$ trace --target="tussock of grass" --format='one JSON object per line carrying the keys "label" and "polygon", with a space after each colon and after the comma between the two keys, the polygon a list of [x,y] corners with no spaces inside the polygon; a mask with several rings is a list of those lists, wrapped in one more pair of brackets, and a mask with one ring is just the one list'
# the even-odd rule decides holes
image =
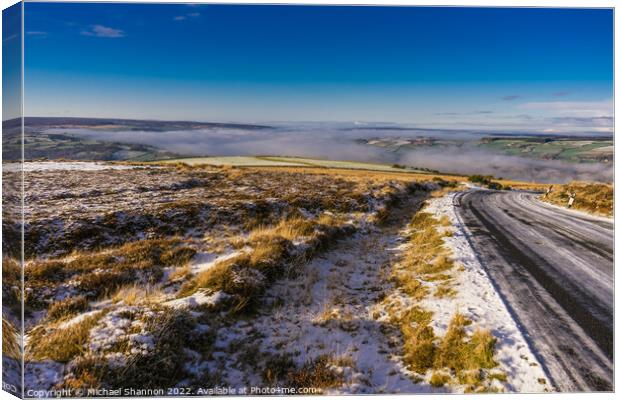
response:
{"label": "tussock of grass", "polygon": [[[494,368],[498,365],[493,358],[495,339],[487,330],[476,330],[469,336],[464,328],[472,323],[461,314],[457,313],[452,319],[445,335],[440,338],[436,337],[430,325],[432,314],[417,307],[413,307],[401,316],[399,322],[404,341],[404,360],[408,367],[418,373],[426,373],[429,369],[448,370],[458,379],[460,383],[470,385],[472,390],[483,384],[485,377],[481,370]],[[438,374],[434,381],[444,384],[449,380],[443,378],[443,374]]]}
{"label": "tussock of grass", "polygon": [[324,389],[338,386],[343,383],[343,378],[341,374],[335,372],[332,366],[332,358],[326,355],[322,355],[313,360],[309,361],[296,371],[289,372],[287,376],[287,382],[289,386],[297,388],[307,388],[311,387]]}
{"label": "tussock of grass", "polygon": [[448,274],[438,273],[434,274],[432,274],[424,276],[424,280],[428,282],[447,281],[452,279],[452,276]]}
{"label": "tussock of grass", "polygon": [[79,313],[86,311],[89,305],[88,300],[83,296],[78,296],[76,297],[70,297],[58,302],[53,303],[48,310],[47,317],[50,320],[56,320],[65,319],[73,316]]}
{"label": "tussock of grass", "polygon": [[452,226],[449,218],[447,215],[443,215],[439,220],[439,224],[444,227]]}
{"label": "tussock of grass", "polygon": [[55,281],[61,281],[65,278],[64,267],[64,263],[57,261],[43,261],[45,262],[36,263],[28,266],[25,271],[25,275],[26,279],[31,280],[42,280],[54,282]]}
{"label": "tussock of grass", "polygon": [[400,272],[392,274],[392,278],[396,283],[401,290],[405,293],[412,298],[417,299],[421,299],[427,296],[429,291],[420,281],[412,276],[412,274],[400,271]]}
{"label": "tussock of grass", "polygon": [[40,361],[49,359],[60,362],[67,362],[85,353],[88,345],[90,331],[101,317],[101,313],[88,317],[68,327],[49,331],[42,327],[37,328],[31,332],[26,351],[26,357],[33,360]]}
{"label": "tussock of grass", "polygon": [[3,354],[11,358],[17,360],[21,359],[20,353],[21,354],[19,341],[19,337],[18,332],[14,325],[7,319],[3,317],[2,320],[2,350]]}
{"label": "tussock of grass", "polygon": [[488,379],[491,380],[495,379],[501,382],[506,382],[507,380],[507,375],[504,373],[492,373],[488,375]]}
{"label": "tussock of grass", "polygon": [[435,364],[436,368],[447,368],[454,372],[460,383],[469,385],[466,390],[477,391],[485,387],[484,383],[485,377],[483,370],[496,367],[497,365],[493,358],[494,346],[497,340],[486,330],[475,330],[471,336],[468,336],[464,327],[472,323],[460,314],[456,314],[451,321],[447,331],[441,343],[438,348]]}
{"label": "tussock of grass", "polygon": [[443,254],[438,256],[431,262],[427,262],[419,264],[418,266],[414,268],[419,274],[427,275],[428,274],[436,274],[444,272],[449,270],[453,268],[454,264],[452,260],[448,257]]}
{"label": "tussock of grass", "polygon": [[258,368],[259,360],[265,360],[261,367],[263,380],[267,385],[274,386],[282,385],[297,388],[307,388],[309,387],[323,389],[339,386],[344,382],[342,373],[336,372],[336,367],[353,367],[356,363],[349,357],[335,357],[326,355],[322,355],[298,367],[290,354],[283,354],[261,353],[257,350],[259,355],[258,358],[249,354],[245,356],[247,363]]}
{"label": "tussock of grass", "polygon": [[170,273],[168,277],[171,282],[177,281],[181,281],[187,278],[191,273],[191,268],[188,266],[183,266],[185,267],[180,267],[175,269]]}
{"label": "tussock of grass", "polygon": [[151,285],[142,286],[135,283],[121,287],[118,290],[111,298],[114,303],[122,302],[126,305],[131,306],[141,304],[147,304],[152,303],[158,299],[161,298],[162,294],[161,290]]}
{"label": "tussock of grass", "polygon": [[[287,378],[288,374],[293,372],[296,368],[295,364],[291,356],[287,354],[271,354],[262,356],[266,359],[262,374],[263,379],[269,386],[276,386]],[[255,365],[258,360],[252,360],[251,364]],[[243,360],[247,362],[251,360]]]}
{"label": "tussock of grass", "polygon": [[437,372],[436,372],[434,373],[433,373],[430,379],[430,384],[435,387],[441,387],[443,386],[450,381],[450,376],[446,374]]}
{"label": "tussock of grass", "polygon": [[404,341],[403,353],[405,363],[414,371],[420,373],[425,373],[428,369],[433,367],[436,353],[435,338],[434,331],[429,325],[433,314],[418,307],[413,307],[404,313],[398,321]]}
{"label": "tussock of grass", "polygon": [[286,219],[281,221],[276,225],[272,227],[261,227],[253,230],[248,237],[248,242],[253,243],[268,242],[274,238],[279,237],[289,240],[294,240],[302,237],[311,235],[314,231],[315,227],[315,223],[310,220],[297,217]]}
{"label": "tussock of grass", "polygon": [[344,222],[342,217],[339,217],[333,214],[324,213],[322,214],[321,214],[317,220],[318,225],[328,226],[332,226],[333,227],[341,225]]}
{"label": "tussock of grass", "polygon": [[2,295],[3,305],[11,308],[19,312],[21,307],[21,275],[22,273],[20,264],[16,259],[8,257],[2,257]]}
{"label": "tussock of grass", "polygon": [[431,213],[423,212],[417,212],[408,226],[412,229],[415,229],[416,231],[423,230],[433,227],[433,228],[437,225],[437,221]]}
{"label": "tussock of grass", "polygon": [[450,286],[446,284],[442,284],[438,286],[437,286],[434,293],[434,296],[438,298],[453,297],[455,297],[457,293],[455,289]]}

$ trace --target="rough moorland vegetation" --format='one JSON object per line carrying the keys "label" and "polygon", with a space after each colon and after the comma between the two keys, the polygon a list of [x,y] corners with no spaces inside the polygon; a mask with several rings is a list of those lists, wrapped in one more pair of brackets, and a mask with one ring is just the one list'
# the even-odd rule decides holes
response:
{"label": "rough moorland vegetation", "polygon": [[[297,276],[300,267],[343,238],[351,237],[356,231],[381,225],[403,198],[430,187],[408,179],[373,173],[358,175],[209,167],[176,166],[139,167],[127,169],[39,170],[27,172],[25,293],[27,337],[26,349],[26,383],[37,388],[167,388],[181,384],[189,387],[223,383],[215,367],[208,368],[214,357],[213,347],[219,330],[260,313],[274,305],[265,303],[265,292],[279,280]],[[283,378],[292,386],[318,384],[328,387],[340,382],[340,376],[330,369],[335,361],[319,357],[302,364],[285,365]],[[17,278],[13,263],[5,263],[5,286],[12,286]],[[16,221],[5,221],[10,231],[20,229]]]}
{"label": "rough moorland vegetation", "polygon": [[497,181],[495,177],[491,175],[472,175],[468,177],[468,181],[472,183],[478,184],[487,188],[494,190],[510,190],[510,187],[503,185]]}
{"label": "rough moorland vegetation", "polygon": [[601,183],[572,182],[564,185],[552,185],[550,193],[540,197],[545,201],[564,207],[568,206],[570,196],[574,193],[575,197],[572,208],[595,214],[606,216],[613,216],[613,185]]}
{"label": "rough moorland vegetation", "polygon": [[408,227],[408,241],[401,260],[392,270],[392,278],[403,297],[398,301],[388,298],[385,302],[391,322],[398,326],[403,340],[403,360],[410,369],[415,372],[420,380],[430,376],[429,382],[433,386],[440,387],[449,383],[463,386],[465,392],[495,391],[497,387],[493,385],[493,381],[506,381],[506,375],[493,369],[499,365],[494,359],[494,347],[496,339],[492,335],[489,330],[469,327],[473,323],[458,311],[453,315],[444,334],[439,336],[433,327],[433,313],[420,306],[420,301],[430,297],[441,298],[454,296],[458,288],[454,283],[454,274],[459,271],[452,259],[452,254],[444,245],[444,238],[451,235],[449,220],[435,218],[433,214],[423,211],[416,213]]}

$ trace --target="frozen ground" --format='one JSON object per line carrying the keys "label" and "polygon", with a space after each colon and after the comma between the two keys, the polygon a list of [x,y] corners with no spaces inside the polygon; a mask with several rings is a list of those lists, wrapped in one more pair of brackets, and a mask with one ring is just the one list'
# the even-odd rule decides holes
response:
{"label": "frozen ground", "polygon": [[[390,268],[406,247],[406,218],[399,225],[388,228],[370,228],[341,241],[335,248],[308,263],[297,278],[281,281],[269,292],[275,307],[254,319],[240,322],[219,331],[215,343],[215,353],[222,356],[211,363],[206,363],[197,368],[221,371],[224,382],[232,386],[245,384],[260,385],[264,378],[260,373],[264,368],[247,362],[247,353],[259,351],[263,354],[290,354],[297,365],[303,365],[326,355],[332,357],[333,367],[344,376],[343,384],[330,389],[326,393],[412,393],[461,392],[465,387],[460,385],[437,388],[429,385],[430,372],[421,376],[407,369],[401,356],[402,340],[398,330],[384,315],[384,298],[412,305],[414,301],[392,287],[389,281]],[[530,350],[521,332],[502,302],[468,244],[454,212],[452,201],[453,193],[430,201],[426,210],[438,217],[449,216],[454,236],[445,239],[447,245],[454,253],[457,266],[463,266],[455,274],[456,297],[439,298],[429,297],[418,304],[434,313],[433,325],[438,335],[443,335],[451,317],[459,311],[473,322],[472,326],[490,329],[497,339],[495,360],[500,364],[495,370],[506,373],[508,382],[493,381],[496,389],[511,392],[542,392],[552,390],[545,373]]]}
{"label": "frozen ground", "polygon": [[[65,162],[44,161],[40,162],[27,162],[23,163],[23,172],[48,171],[89,171],[112,170],[117,170],[132,169],[137,167],[122,165],[118,165],[100,162]],[[22,163],[7,163],[3,165],[3,170],[10,172],[16,172],[20,171],[22,167]]]}
{"label": "frozen ground", "polygon": [[[457,293],[454,298],[429,297],[421,302],[404,296],[390,277],[409,246],[409,223],[436,184],[412,185],[385,179],[211,168],[195,169],[173,168],[112,170],[46,170],[26,175],[30,186],[29,234],[39,238],[39,254],[54,262],[30,259],[26,271],[29,285],[43,285],[32,299],[31,324],[56,337],[90,322],[78,357],[51,358],[42,353],[26,369],[29,387],[46,389],[55,384],[66,384],[80,358],[99,359],[121,372],[113,378],[123,380],[123,368],[131,366],[133,357],[161,357],[175,360],[173,384],[183,387],[206,383],[239,387],[286,383],[286,376],[270,376],[272,368],[298,371],[327,356],[328,368],[342,378],[325,386],[326,393],[428,393],[465,391],[462,385],[433,386],[429,383],[432,371],[422,374],[411,372],[403,361],[401,328],[386,315],[386,299],[396,299],[406,306],[419,305],[433,312],[433,328],[440,337],[454,313],[461,312],[477,327],[490,329],[498,339],[495,358],[500,365],[492,371],[508,375],[507,383],[494,378],[490,389],[520,392],[539,392],[550,389],[546,377],[466,241],[452,206],[452,194],[428,200],[427,212],[450,219],[453,235],[444,242],[453,252],[457,266],[451,272]],[[123,247],[127,254],[114,253],[120,244],[157,238],[180,238],[169,250],[192,250],[185,262],[164,264],[155,246],[154,257],[139,258],[148,275],[132,275],[103,294],[95,291],[100,285],[81,285],[87,277],[97,283],[102,272],[114,276],[120,263],[137,255],[139,247]],[[290,223],[290,216],[315,224],[313,230],[339,232],[321,242],[306,243],[308,233],[290,233],[284,256],[248,239],[266,228]],[[55,321],[46,314],[53,299],[87,296],[87,304]],[[277,275],[267,283],[264,273],[236,259],[248,256],[277,267]],[[229,280],[218,286],[208,286],[204,280],[192,290],[181,289],[200,275],[213,273]],[[238,312],[232,309],[243,297],[236,285],[247,285],[248,290],[264,290],[248,296],[254,308]],[[159,346],[172,334],[185,339],[171,348]],[[253,274],[262,279],[260,285],[251,283]],[[159,320],[172,324],[160,331]],[[318,224],[321,217],[334,226]],[[89,265],[101,265],[91,272]]]}
{"label": "frozen ground", "polygon": [[424,308],[434,312],[434,328],[439,332],[445,331],[451,317],[457,311],[461,312],[477,326],[490,329],[497,340],[496,347],[496,359],[500,364],[500,368],[509,375],[507,390],[523,393],[540,392],[552,389],[548,384],[549,380],[536,358],[529,348],[523,335],[478,260],[465,235],[464,229],[456,215],[453,204],[454,193],[429,200],[425,211],[433,213],[437,217],[447,216],[452,224],[452,236],[444,238],[446,244],[452,251],[455,262],[463,268],[455,274],[457,292],[455,298],[431,299],[423,300]]}
{"label": "frozen ground", "polygon": [[374,313],[391,286],[387,282],[390,265],[398,255],[400,245],[403,239],[396,228],[386,229],[371,228],[345,239],[332,250],[318,257],[305,266],[298,278],[280,281],[269,293],[275,303],[282,303],[254,320],[241,322],[217,333],[216,350],[225,355],[232,348],[239,350],[231,356],[223,357],[215,363],[204,367],[224,371],[223,378],[227,384],[238,385],[244,382],[254,385],[262,385],[261,369],[243,362],[247,352],[257,349],[264,353],[292,355],[296,364],[303,365],[324,355],[333,357],[334,367],[345,376],[341,386],[330,389],[326,393],[413,393],[446,392],[445,388],[437,389],[424,382],[415,382],[412,374],[404,365],[399,354],[401,343],[397,330],[393,326],[376,320]]}

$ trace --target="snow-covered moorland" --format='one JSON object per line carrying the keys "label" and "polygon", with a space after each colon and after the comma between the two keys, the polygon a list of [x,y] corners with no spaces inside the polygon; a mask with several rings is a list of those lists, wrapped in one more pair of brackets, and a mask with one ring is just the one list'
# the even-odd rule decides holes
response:
{"label": "snow-covered moorland", "polygon": [[[25,177],[28,192],[26,286],[26,388],[30,390],[108,388],[184,388],[171,394],[197,394],[200,388],[230,387],[287,388],[315,393],[412,393],[486,391],[540,392],[551,389],[544,373],[472,251],[452,206],[452,183],[439,179],[418,182],[404,174],[330,172],[206,167],[169,166],[154,168],[40,168]],[[14,287],[16,276],[7,275],[3,286]]]}

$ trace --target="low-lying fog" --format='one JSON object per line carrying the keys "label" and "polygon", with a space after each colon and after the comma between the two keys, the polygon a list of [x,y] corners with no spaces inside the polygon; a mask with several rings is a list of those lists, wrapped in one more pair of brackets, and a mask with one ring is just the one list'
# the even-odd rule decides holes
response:
{"label": "low-lying fog", "polygon": [[88,139],[146,144],[187,156],[268,155],[296,156],[343,160],[405,164],[409,166],[435,169],[444,172],[467,174],[489,174],[499,177],[542,182],[562,182],[574,180],[612,181],[613,169],[612,164],[580,164],[551,160],[542,160],[498,154],[481,149],[472,142],[459,147],[420,148],[419,150],[395,152],[382,148],[358,143],[354,140],[381,137],[411,137],[422,136],[469,141],[491,135],[473,132],[412,129],[404,130],[333,124],[310,124],[290,126],[282,125],[276,128],[259,130],[211,129],[160,132],[156,131],[123,131],[80,129],[54,129],[49,131],[69,134]]}

